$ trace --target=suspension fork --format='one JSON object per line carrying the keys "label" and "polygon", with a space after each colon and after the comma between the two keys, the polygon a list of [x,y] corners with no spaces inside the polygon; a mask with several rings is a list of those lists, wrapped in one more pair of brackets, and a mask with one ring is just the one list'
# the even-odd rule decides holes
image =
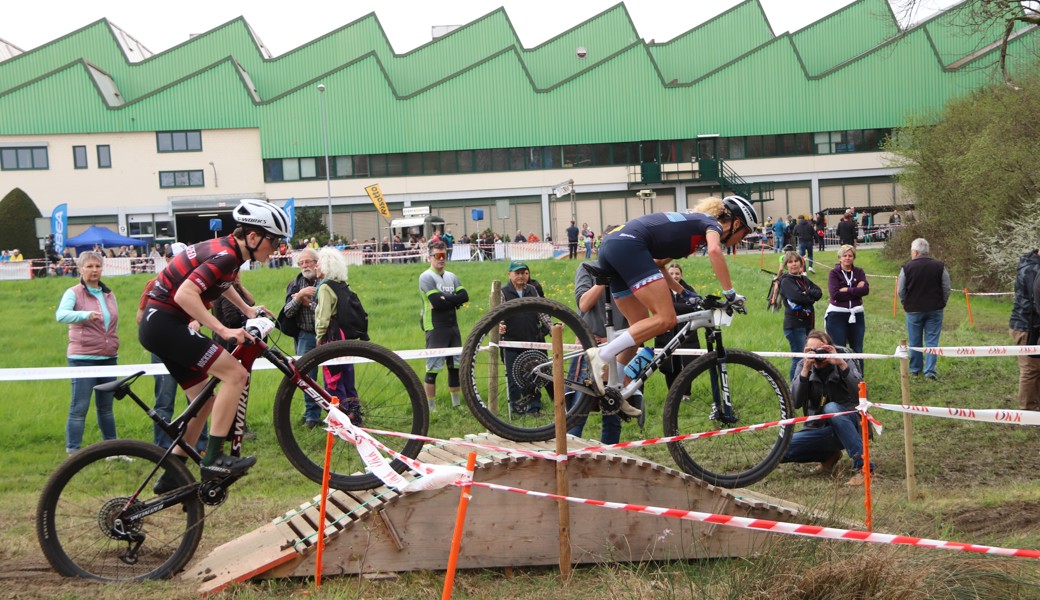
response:
{"label": "suspension fork", "polygon": [[734,424],[737,419],[732,406],[728,377],[727,354],[723,343],[721,331],[717,329],[708,329],[706,337],[706,345],[709,355],[714,355],[714,360],[709,369],[709,373],[712,391],[713,415],[717,415],[718,420],[725,424]]}

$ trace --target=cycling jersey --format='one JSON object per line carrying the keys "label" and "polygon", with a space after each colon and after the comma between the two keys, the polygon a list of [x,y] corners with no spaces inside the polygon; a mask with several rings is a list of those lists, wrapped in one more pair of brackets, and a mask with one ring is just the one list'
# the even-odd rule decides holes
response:
{"label": "cycling jersey", "polygon": [[656,259],[671,258],[676,259],[686,257],[694,253],[701,244],[706,242],[706,231],[713,230],[722,235],[722,228],[714,217],[703,213],[687,213],[665,212],[640,216],[613,230],[604,238],[603,244],[612,238],[642,240],[650,251],[652,257]]}
{"label": "cycling jersey", "polygon": [[148,293],[148,306],[162,309],[172,313],[188,323],[192,318],[174,300],[177,290],[186,281],[192,281],[201,291],[201,297],[207,308],[232,285],[236,278],[240,267],[246,261],[240,252],[237,239],[230,235],[226,237],[209,240],[192,245],[169,261],[166,268],[159,274],[153,287]]}

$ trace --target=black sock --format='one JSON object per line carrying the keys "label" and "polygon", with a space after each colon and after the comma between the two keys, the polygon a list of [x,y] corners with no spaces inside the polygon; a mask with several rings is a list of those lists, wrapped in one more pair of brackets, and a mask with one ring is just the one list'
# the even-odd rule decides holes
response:
{"label": "black sock", "polygon": [[209,438],[206,452],[202,464],[204,466],[211,466],[223,453],[223,447],[226,437],[227,436],[222,436],[210,435]]}

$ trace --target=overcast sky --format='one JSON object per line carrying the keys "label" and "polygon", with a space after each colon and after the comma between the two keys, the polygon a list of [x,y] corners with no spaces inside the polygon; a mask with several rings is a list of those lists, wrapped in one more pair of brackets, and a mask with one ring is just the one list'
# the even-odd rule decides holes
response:
{"label": "overcast sky", "polygon": [[[614,0],[388,0],[309,0],[297,3],[273,2],[269,0],[183,0],[160,7],[140,0],[96,0],[55,2],[6,0],[0,25],[0,38],[26,51],[105,17],[131,35],[155,54],[187,40],[190,34],[201,33],[242,15],[275,57],[374,11],[396,52],[403,53],[431,40],[431,26],[467,24],[503,5],[525,48],[535,46],[618,3]],[[626,5],[642,39],[665,42],[737,4],[740,0],[627,0]],[[797,30],[851,3],[851,0],[760,0],[775,34]],[[957,3],[953,0],[918,0],[914,15],[905,15],[909,0],[889,0],[902,25],[919,21],[940,9]]]}

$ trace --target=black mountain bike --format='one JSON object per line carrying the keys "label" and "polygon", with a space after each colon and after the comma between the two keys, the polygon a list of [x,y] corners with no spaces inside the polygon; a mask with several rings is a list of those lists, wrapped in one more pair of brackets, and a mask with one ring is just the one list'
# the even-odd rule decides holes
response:
{"label": "black mountain bike", "polygon": [[[36,526],[39,543],[50,565],[62,575],[110,580],[155,579],[170,576],[183,568],[192,557],[202,536],[206,507],[223,504],[236,477],[198,482],[184,462],[171,457],[171,451],[146,442],[121,439],[99,442],[71,455],[52,475],[42,491],[37,510]],[[322,480],[326,433],[322,427],[307,428],[302,416],[306,397],[327,411],[332,397],[317,381],[316,371],[349,363],[354,365],[354,381],[361,409],[350,415],[356,426],[426,435],[429,418],[426,399],[415,371],[394,353],[375,344],[359,341],[340,341],[317,347],[295,361],[262,340],[274,327],[269,319],[252,319],[246,328],[257,340],[237,347],[232,354],[251,372],[258,357],[264,357],[285,375],[275,398],[274,428],[279,445],[292,465],[317,484]],[[213,378],[180,416],[169,423],[162,419],[130,389],[143,372],[99,386],[119,398],[129,396],[198,465],[202,456],[183,439],[189,422],[201,411],[218,382]],[[347,490],[371,489],[382,484],[374,474],[367,472],[354,445],[338,442],[333,453],[331,487]],[[230,455],[241,455],[249,388],[248,383],[242,394],[230,436]],[[413,459],[419,454],[423,442],[387,436],[375,436],[385,445]],[[152,485],[165,472],[179,484],[177,489],[156,495]],[[391,464],[400,473],[407,467],[396,459]]]}
{"label": "black mountain bike", "polygon": [[[663,432],[665,436],[712,431],[781,420],[794,416],[787,383],[777,369],[755,353],[725,348],[721,329],[730,324],[735,312],[744,312],[743,304],[729,303],[708,295],[699,311],[677,316],[682,326],[671,340],[629,384],[621,386],[616,364],[609,365],[610,377],[604,397],[592,388],[586,366],[585,350],[594,346],[593,336],[579,315],[563,304],[546,298],[521,298],[503,303],[479,319],[465,342],[460,368],[463,396],[476,419],[492,433],[514,441],[546,441],[555,436],[552,390],[553,376],[547,338],[529,341],[505,341],[499,334],[499,324],[516,320],[560,323],[564,328],[564,387],[571,396],[566,416],[568,430],[588,414],[596,401],[604,415],[617,413],[622,398],[628,399],[697,329],[705,329],[707,353],[688,364],[680,373],[666,397],[663,409]],[[788,426],[670,443],[669,451],[682,470],[713,485],[731,488],[753,484],[771,472],[787,450],[795,427]],[[610,279],[594,267],[590,269],[598,284],[608,284]],[[605,295],[608,324],[612,323],[613,304],[608,290]],[[608,340],[617,336],[612,327],[608,327]],[[689,400],[682,399],[690,388]]]}

